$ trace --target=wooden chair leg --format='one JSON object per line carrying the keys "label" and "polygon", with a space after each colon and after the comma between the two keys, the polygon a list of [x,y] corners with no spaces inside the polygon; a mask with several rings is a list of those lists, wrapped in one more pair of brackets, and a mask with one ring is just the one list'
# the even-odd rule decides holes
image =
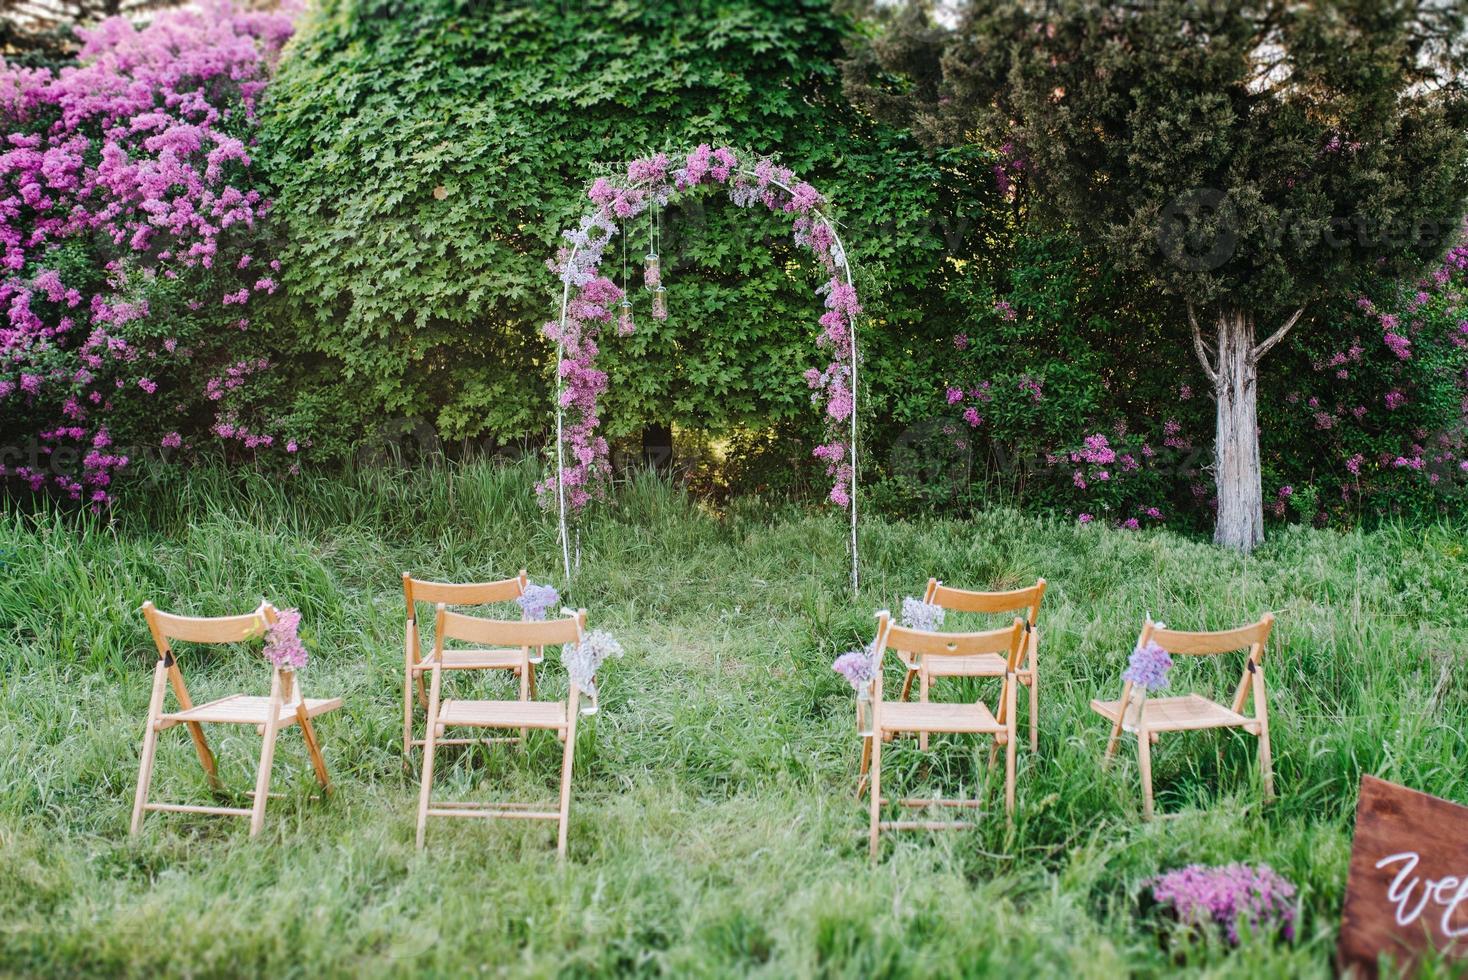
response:
{"label": "wooden chair leg", "polygon": [[405,764],[411,759],[413,724],[413,673],[411,665],[405,665],[405,672],[403,684],[403,753]]}
{"label": "wooden chair leg", "polygon": [[156,671],[141,754],[139,774],[131,823],[130,833],[136,835],[141,831],[154,765],[158,735],[156,722],[162,708],[166,679],[165,669],[160,661]]}
{"label": "wooden chair leg", "polygon": [[297,708],[297,717],[312,763],[316,777],[325,794],[329,795],[332,791],[329,775],[322,755],[312,720],[305,710],[304,704]]}
{"label": "wooden chair leg", "polygon": [[908,669],[905,678],[901,694],[900,700],[907,701],[911,690],[913,680],[918,672],[913,669]]}
{"label": "wooden chair leg", "polygon": [[266,723],[258,771],[250,824],[250,836],[255,837],[262,831],[273,767],[273,758],[278,732],[278,722],[273,718]]}
{"label": "wooden chair leg", "polygon": [[[527,661],[523,666],[521,670],[517,672],[520,685],[519,700],[523,703],[529,699],[529,685],[530,683],[529,674],[532,667]],[[528,738],[528,729],[520,728],[520,738],[523,746]]]}
{"label": "wooden chair leg", "polygon": [[872,738],[870,798],[869,858],[872,863],[876,864],[879,854],[879,828],[881,799],[880,780],[881,756],[881,739]]}
{"label": "wooden chair leg", "polygon": [[1143,818],[1151,821],[1154,811],[1152,777],[1151,766],[1151,734],[1143,727],[1137,734],[1140,775],[1143,793]]}
{"label": "wooden chair leg", "polygon": [[557,849],[558,859],[563,861],[567,855],[572,774],[574,758],[575,728],[574,717],[568,729],[563,750],[563,768],[561,781]]}
{"label": "wooden chair leg", "polygon": [[1012,819],[1015,803],[1017,737],[1018,728],[1017,719],[1017,679],[1012,673],[1007,679],[1005,686],[1005,696],[1007,712],[1006,763],[1006,814]]}
{"label": "wooden chair leg", "polygon": [[1118,709],[1118,716],[1112,726],[1103,758],[1103,766],[1108,766],[1115,754],[1123,728],[1123,722],[1130,699],[1133,684],[1128,680],[1123,686],[1122,694]]}
{"label": "wooden chair leg", "polygon": [[434,669],[425,736],[424,755],[422,766],[420,797],[417,818],[416,839],[415,848],[420,851],[424,848],[428,810],[434,773],[438,722],[438,712],[441,676],[440,670]]}
{"label": "wooden chair leg", "polygon": [[1259,761],[1265,801],[1272,801],[1275,797],[1272,764],[1272,755],[1265,688],[1263,673],[1263,666],[1258,666],[1254,674],[1253,686],[1255,715],[1259,722]]}
{"label": "wooden chair leg", "polygon": [[[926,704],[929,700],[929,677],[926,671],[921,671],[919,678],[919,701]],[[919,750],[926,752],[928,749],[928,734],[925,730],[919,733]]]}
{"label": "wooden chair leg", "polygon": [[856,797],[860,800],[867,783],[867,774],[869,770],[872,754],[872,748],[873,738],[866,737],[862,739],[862,752],[859,770],[859,776]]}
{"label": "wooden chair leg", "polygon": [[1039,709],[1038,686],[1038,672],[1032,669],[1030,679],[1029,690],[1030,712],[1029,718],[1030,736],[1030,749],[1032,753],[1038,753],[1038,719]]}

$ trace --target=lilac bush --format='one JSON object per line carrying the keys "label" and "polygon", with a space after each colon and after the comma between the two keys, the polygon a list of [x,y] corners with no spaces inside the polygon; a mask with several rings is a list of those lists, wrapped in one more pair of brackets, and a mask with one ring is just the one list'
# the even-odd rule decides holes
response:
{"label": "lilac bush", "polygon": [[1216,926],[1223,929],[1230,943],[1239,943],[1241,923],[1254,932],[1279,933],[1287,940],[1294,939],[1296,912],[1294,905],[1295,887],[1267,865],[1232,864],[1212,867],[1195,864],[1164,873],[1148,882],[1153,899],[1162,907],[1170,909],[1180,923],[1192,926]]}
{"label": "lilac bush", "polygon": [[[609,447],[600,434],[600,399],[607,389],[607,374],[596,367],[601,331],[616,319],[618,334],[629,334],[635,326],[624,291],[599,271],[605,249],[625,223],[700,186],[723,186],[736,207],[762,206],[791,220],[795,244],[813,253],[830,279],[820,288],[826,310],[816,344],[830,356],[825,369],[811,368],[804,374],[815,405],[823,409],[827,436],[812,454],[824,463],[832,484],[827,498],[838,506],[849,506],[853,472],[845,430],[855,406],[851,367],[856,317],[862,309],[854,286],[843,279],[846,258],[825,220],[826,199],[814,188],[771,160],[703,143],[677,162],[663,152],[631,162],[622,176],[598,178],[586,192],[595,209],[562,235],[566,242],[548,265],[570,292],[564,324],[555,320],[544,325],[543,334],[563,348],[557,372],[561,382],[560,405],[571,417],[561,436],[567,459],[563,478],[569,510],[578,511],[602,494],[609,471]],[[549,503],[557,492],[554,473],[536,487],[543,502]],[[663,285],[661,275],[650,261],[646,279],[648,287]],[[667,313],[655,304],[653,316]]]}
{"label": "lilac bush", "polygon": [[258,97],[293,26],[290,14],[255,11],[214,0],[198,8],[161,12],[142,28],[118,16],[82,32],[79,64],[56,71],[24,68],[0,61],[0,386],[1,437],[30,447],[0,460],[0,477],[98,507],[110,501],[114,479],[139,449],[187,451],[199,438],[244,451],[294,453],[308,440],[291,437],[251,403],[243,389],[274,366],[263,355],[239,356],[251,342],[250,306],[278,289],[279,264],[261,247],[260,224],[271,206],[253,176],[251,155]]}

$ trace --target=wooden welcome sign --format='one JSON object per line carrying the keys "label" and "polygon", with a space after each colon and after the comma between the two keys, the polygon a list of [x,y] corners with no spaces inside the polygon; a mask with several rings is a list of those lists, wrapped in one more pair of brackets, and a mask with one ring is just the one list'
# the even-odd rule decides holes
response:
{"label": "wooden welcome sign", "polygon": [[1367,775],[1361,781],[1354,839],[1338,950],[1342,968],[1375,977],[1379,953],[1390,955],[1399,969],[1415,960],[1428,947],[1451,957],[1468,957],[1468,808]]}

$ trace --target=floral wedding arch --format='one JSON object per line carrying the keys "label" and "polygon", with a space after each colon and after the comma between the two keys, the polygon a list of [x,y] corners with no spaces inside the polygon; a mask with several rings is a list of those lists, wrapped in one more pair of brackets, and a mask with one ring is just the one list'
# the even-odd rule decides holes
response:
{"label": "floral wedding arch", "polygon": [[[613,324],[621,337],[636,329],[628,291],[600,272],[603,254],[615,234],[628,234],[623,226],[652,209],[661,209],[700,188],[724,186],[735,206],[749,208],[761,203],[771,212],[791,218],[794,243],[812,252],[830,278],[821,288],[826,309],[821,318],[817,346],[829,354],[828,366],[804,373],[815,405],[821,407],[826,424],[825,440],[813,450],[832,482],[828,501],[849,511],[852,590],[859,586],[857,522],[858,432],[856,406],[858,363],[856,318],[861,311],[849,261],[823,194],[771,160],[727,147],[715,149],[705,144],[694,149],[679,163],[663,152],[631,162],[623,171],[597,178],[586,194],[594,207],[575,228],[562,232],[566,243],[547,264],[563,283],[560,317],[544,325],[543,333],[557,345],[556,428],[556,469],[535,488],[542,501],[556,509],[565,574],[570,579],[572,566],[569,520],[602,494],[610,471],[608,442],[599,433],[598,400],[608,387],[607,374],[596,366],[602,329]],[[652,317],[665,320],[668,312],[658,256],[650,249],[644,270],[644,287],[653,293]]]}

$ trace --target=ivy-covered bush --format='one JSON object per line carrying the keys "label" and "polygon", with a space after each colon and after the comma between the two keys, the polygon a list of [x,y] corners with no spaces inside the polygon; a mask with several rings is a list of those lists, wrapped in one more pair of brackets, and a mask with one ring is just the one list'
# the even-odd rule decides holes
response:
{"label": "ivy-covered bush", "polygon": [[[925,390],[929,379],[910,372],[929,340],[953,333],[947,284],[959,275],[949,258],[972,254],[996,194],[981,155],[967,151],[936,157],[920,151],[903,133],[871,124],[841,98],[836,64],[851,26],[823,0],[697,0],[676,4],[490,4],[436,0],[326,0],[303,29],[272,87],[262,139],[289,242],[284,273],[291,326],[311,348],[340,364],[346,401],[374,417],[425,419],[443,439],[544,440],[550,423],[553,350],[538,329],[559,308],[560,284],[544,263],[585,208],[585,190],[602,165],[709,143],[772,153],[828,197],[839,214],[871,321],[864,328],[871,401],[864,408],[878,457],[892,406]],[[732,437],[742,447],[754,433],[788,432],[801,444],[775,467],[741,466],[751,482],[791,471],[817,476],[808,456],[822,428],[803,374],[812,367],[822,270],[791,245],[782,222],[719,202],[695,201],[662,214],[658,233],[670,316],[660,322],[647,316],[639,271],[651,237],[648,216],[635,228],[624,264],[618,241],[601,269],[643,305],[635,335],[605,340],[599,363],[611,373],[603,416],[609,435],[624,436],[658,422]]]}
{"label": "ivy-covered bush", "polygon": [[288,13],[251,11],[222,2],[162,13],[143,28],[117,17],[83,32],[78,64],[56,71],[0,64],[0,422],[0,480],[99,506],[109,502],[115,477],[144,453],[180,456],[206,443],[249,458],[269,451],[288,461],[307,442],[263,395],[261,381],[277,369],[251,324],[254,306],[279,288],[279,261],[264,243],[260,225],[270,207],[252,161],[257,98],[293,25]]}

